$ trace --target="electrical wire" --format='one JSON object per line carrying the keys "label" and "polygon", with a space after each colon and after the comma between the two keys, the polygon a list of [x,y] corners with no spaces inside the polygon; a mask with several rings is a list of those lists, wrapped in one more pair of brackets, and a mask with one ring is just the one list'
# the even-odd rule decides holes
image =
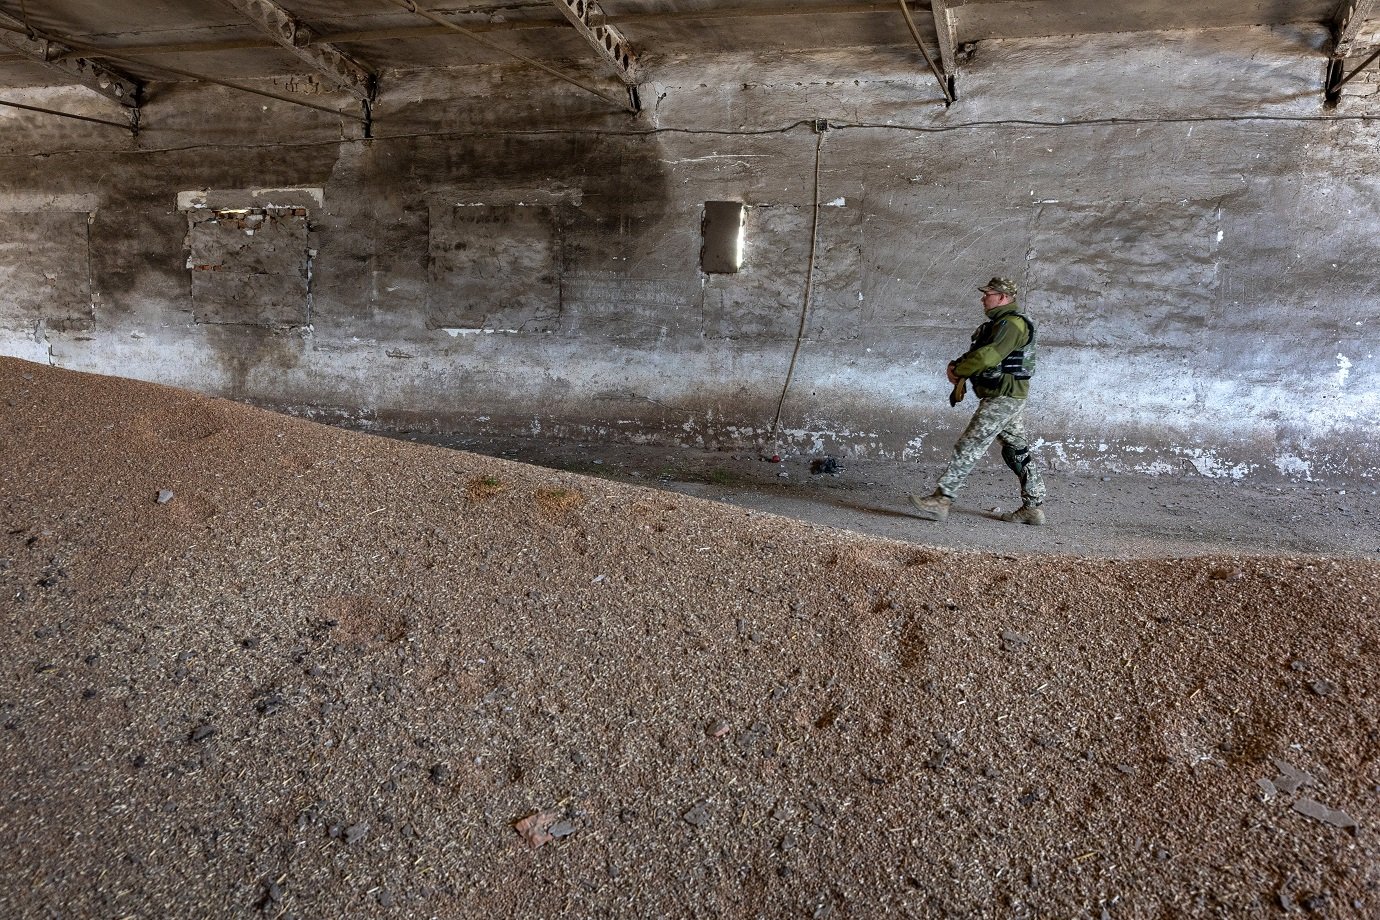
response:
{"label": "electrical wire", "polygon": [[775,440],[785,399],[792,381],[799,353],[802,345],[811,304],[815,271],[820,208],[820,168],[825,131],[818,130],[815,148],[813,183],[813,203],[810,245],[806,274],[806,283],[798,330],[786,376],[769,433],[769,440]]}
{"label": "electrical wire", "polygon": [[[1067,129],[1123,125],[1222,124],[1259,122],[1276,123],[1296,123],[1371,122],[1380,121],[1380,114],[1355,114],[1351,115],[1286,116],[1259,115],[1140,118],[1125,117],[1059,121],[1042,121],[1022,119],[975,121],[941,126],[829,121],[829,130],[869,130],[940,134],[972,129],[1029,128]],[[533,129],[498,129],[426,131],[376,135],[372,138],[334,138],[330,140],[268,145],[242,145],[210,144],[218,147],[309,146],[367,141],[408,140],[435,138],[534,137],[553,135],[574,136],[648,138],[664,135],[703,135],[733,137],[753,137],[789,133],[814,124],[814,119],[801,119],[779,127],[751,129],[726,129],[663,127],[643,129],[563,128]],[[205,145],[189,145],[165,150],[189,149]]]}
{"label": "electrical wire", "polygon": [[51,115],[93,123],[119,128],[137,133],[135,126],[127,123],[123,124],[107,120],[35,106],[13,102],[5,100],[0,100],[0,106]]}
{"label": "electrical wire", "polygon": [[[788,133],[813,124],[813,120],[802,119],[779,127],[752,129],[723,129],[666,127],[643,129],[591,129],[585,128],[446,130],[409,132],[363,138],[335,137],[321,140],[236,144],[213,142],[161,147],[141,147],[137,152],[152,153],[174,152],[212,147],[223,149],[280,149],[313,147],[395,140],[400,141],[436,138],[534,137],[555,135],[575,136],[647,138],[674,134],[694,136],[754,137]],[[1019,119],[978,121],[939,126],[829,121],[830,130],[870,130],[938,134],[974,129],[1028,128],[1069,129],[1123,125],[1147,126],[1181,124],[1292,123],[1304,124],[1354,122],[1361,124],[1380,121],[1380,114],[1334,114],[1311,116],[1279,116],[1265,115],[1134,118],[1129,117],[1055,121]],[[30,154],[0,154],[0,159]],[[335,112],[343,117],[355,118],[348,113]]]}

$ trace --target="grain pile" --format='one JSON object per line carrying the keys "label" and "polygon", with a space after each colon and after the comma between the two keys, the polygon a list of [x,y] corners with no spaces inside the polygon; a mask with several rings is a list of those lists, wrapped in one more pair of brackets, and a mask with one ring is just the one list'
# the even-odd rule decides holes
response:
{"label": "grain pile", "polygon": [[628,916],[633,917],[1240,917],[1292,911],[1331,918],[1379,914],[1380,692],[1380,563],[1299,557],[1133,561],[976,555],[870,539],[674,495],[457,452],[353,434],[165,388],[0,359],[0,578],[5,642],[0,649],[0,917]]}

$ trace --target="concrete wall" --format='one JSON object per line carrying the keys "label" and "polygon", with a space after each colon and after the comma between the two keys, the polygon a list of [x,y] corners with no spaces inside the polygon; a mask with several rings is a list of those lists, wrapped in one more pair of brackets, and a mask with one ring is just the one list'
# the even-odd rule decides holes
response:
{"label": "concrete wall", "polygon": [[[1030,413],[1045,461],[1060,468],[1326,479],[1380,476],[1379,150],[1368,96],[1349,96],[1336,111],[1322,109],[1323,31],[1238,29],[978,44],[959,75],[960,102],[946,110],[912,48],[870,49],[761,58],[653,59],[641,117],[521,67],[387,73],[372,141],[347,120],[210,87],[160,86],[136,140],[111,129],[4,109],[0,157],[0,351],[83,370],[130,375],[366,425],[546,433],[727,447],[773,441],[772,447],[934,460],[947,451],[967,415],[947,407],[943,365],[961,351],[980,316],[975,284],[997,273],[1018,278],[1043,339]],[[700,214],[709,199],[748,204],[745,267],[735,276],[699,272]],[[15,100],[111,118],[113,110],[77,90],[29,90]],[[769,436],[799,333],[813,247],[813,292],[776,438]]]}

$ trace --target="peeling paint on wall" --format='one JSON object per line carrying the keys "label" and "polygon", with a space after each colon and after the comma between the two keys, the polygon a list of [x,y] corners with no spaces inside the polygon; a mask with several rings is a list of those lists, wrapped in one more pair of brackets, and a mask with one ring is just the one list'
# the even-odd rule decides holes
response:
{"label": "peeling paint on wall", "polygon": [[518,334],[520,330],[514,329],[472,328],[461,328],[441,327],[441,331],[443,331],[453,338],[463,336],[487,334]]}

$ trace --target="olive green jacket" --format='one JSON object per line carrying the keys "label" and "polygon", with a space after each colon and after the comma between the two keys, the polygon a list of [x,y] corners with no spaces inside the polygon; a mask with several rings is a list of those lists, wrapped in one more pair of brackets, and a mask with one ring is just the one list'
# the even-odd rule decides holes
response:
{"label": "olive green jacket", "polygon": [[[976,343],[974,347],[956,360],[953,370],[956,376],[968,378],[985,370],[999,366],[1010,353],[1026,345],[1030,336],[1030,327],[1024,319],[1017,302],[1012,302],[986,315],[988,322],[996,321],[985,340]],[[1028,398],[1029,380],[1018,380],[1010,374],[1003,374],[999,388],[992,388],[971,380],[975,394],[980,399],[998,396],[1007,396],[1023,399]],[[1016,321],[1008,321],[1015,316]]]}

